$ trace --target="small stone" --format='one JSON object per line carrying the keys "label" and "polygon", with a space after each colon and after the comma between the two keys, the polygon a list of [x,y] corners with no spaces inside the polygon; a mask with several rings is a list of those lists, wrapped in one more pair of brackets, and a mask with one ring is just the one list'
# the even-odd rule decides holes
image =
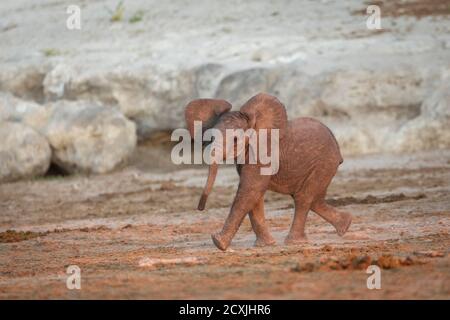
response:
{"label": "small stone", "polygon": [[362,255],[364,256],[358,256],[353,258],[351,262],[352,268],[355,269],[360,270],[367,269],[368,266],[372,263],[372,259],[371,257],[367,255]]}
{"label": "small stone", "polygon": [[307,263],[301,264],[302,263],[297,263],[291,270],[291,271],[296,272],[310,272],[314,271],[316,267],[314,263],[308,262]]}

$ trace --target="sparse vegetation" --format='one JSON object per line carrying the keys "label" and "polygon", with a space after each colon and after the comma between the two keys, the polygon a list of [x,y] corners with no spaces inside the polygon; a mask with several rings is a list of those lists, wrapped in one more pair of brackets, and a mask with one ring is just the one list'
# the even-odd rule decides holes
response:
{"label": "sparse vegetation", "polygon": [[232,31],[232,29],[228,27],[224,27],[220,30],[222,30],[222,32],[227,33],[231,33]]}
{"label": "sparse vegetation", "polygon": [[129,23],[136,23],[142,21],[142,20],[144,16],[144,12],[143,10],[139,10],[135,12],[133,16],[129,19]]}
{"label": "sparse vegetation", "polygon": [[61,55],[61,51],[57,49],[53,48],[46,48],[41,50],[41,52],[47,57],[49,57]]}
{"label": "sparse vegetation", "polygon": [[49,233],[47,232],[41,232],[23,231],[7,230],[5,231],[0,233],[0,243],[7,243],[18,242],[27,240],[47,235]]}
{"label": "sparse vegetation", "polygon": [[110,20],[112,22],[118,22],[123,20],[123,16],[125,11],[125,7],[122,0],[116,6],[114,10],[109,9],[108,7],[106,8],[111,15]]}

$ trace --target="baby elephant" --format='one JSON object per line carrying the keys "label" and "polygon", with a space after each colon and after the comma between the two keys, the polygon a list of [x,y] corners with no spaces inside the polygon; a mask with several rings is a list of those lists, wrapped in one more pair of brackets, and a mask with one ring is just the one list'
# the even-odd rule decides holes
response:
{"label": "baby elephant", "polygon": [[[297,244],[306,240],[305,231],[305,224],[308,212],[311,209],[334,226],[339,236],[344,235],[351,223],[352,218],[349,213],[340,211],[326,203],[324,199],[329,185],[339,166],[343,161],[338,144],[333,134],[325,125],[311,118],[303,117],[288,121],[285,107],[277,98],[261,92],[249,100],[237,111],[231,111],[231,105],[224,100],[202,99],[192,101],[186,107],[185,114],[187,125],[192,137],[194,136],[194,121],[202,121],[202,131],[212,128],[220,130],[224,138],[222,142],[212,141],[216,150],[222,151],[214,154],[227,159],[226,129],[254,129],[256,134],[262,129],[267,129],[270,138],[270,129],[279,129],[279,164],[278,171],[271,175],[263,175],[260,169],[265,166],[260,161],[248,163],[248,140],[246,137],[244,147],[246,160],[244,164],[238,164],[237,168],[240,178],[239,186],[229,214],[221,231],[212,235],[213,242],[221,250],[227,249],[247,213],[249,214],[252,227],[256,235],[256,246],[274,245],[275,241],[269,232],[264,216],[264,193],[268,190],[291,195],[295,204],[295,215],[288,235],[285,240],[285,244]],[[217,160],[211,162],[207,182],[199,204],[199,210],[203,210],[217,173],[218,165]],[[268,139],[267,148],[270,154],[270,140]],[[235,159],[239,152],[232,153]]]}

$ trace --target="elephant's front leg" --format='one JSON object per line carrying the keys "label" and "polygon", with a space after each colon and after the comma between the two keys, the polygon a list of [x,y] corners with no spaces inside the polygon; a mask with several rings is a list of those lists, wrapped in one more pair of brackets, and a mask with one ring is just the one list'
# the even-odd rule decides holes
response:
{"label": "elephant's front leg", "polygon": [[265,221],[264,210],[264,196],[262,196],[254,208],[249,215],[252,227],[254,232],[255,232],[256,236],[255,246],[267,246],[275,244],[275,240],[271,235],[269,231]]}
{"label": "elephant's front leg", "polygon": [[243,220],[246,214],[253,210],[261,199],[262,199],[270,181],[271,176],[260,175],[259,167],[256,165],[246,165],[242,167],[240,175],[240,183],[232,206],[229,214],[221,231],[212,235],[213,242],[219,249],[223,250],[227,249]]}

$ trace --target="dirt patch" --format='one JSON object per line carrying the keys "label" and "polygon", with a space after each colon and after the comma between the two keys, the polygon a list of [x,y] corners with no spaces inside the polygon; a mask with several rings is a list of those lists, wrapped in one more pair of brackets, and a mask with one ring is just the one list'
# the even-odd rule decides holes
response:
{"label": "dirt patch", "polygon": [[409,256],[405,257],[397,257],[390,255],[383,255],[377,258],[374,258],[368,255],[347,255],[343,257],[331,256],[329,257],[325,256],[315,262],[299,262],[290,270],[294,272],[311,272],[319,270],[321,271],[340,270],[366,270],[369,265],[376,265],[383,269],[392,269],[404,266],[410,266],[420,264],[424,264],[425,262],[414,257]]}
{"label": "dirt patch", "polygon": [[[354,170],[350,168],[339,173],[333,181],[329,194],[335,206],[353,205],[346,208],[355,217],[345,237],[338,237],[333,227],[312,211],[308,216],[306,231],[308,240],[297,247],[282,244],[291,226],[293,210],[278,210],[293,202],[291,197],[268,192],[265,198],[266,222],[278,245],[269,247],[254,248],[255,236],[247,216],[227,252],[221,252],[214,247],[210,234],[221,229],[238,186],[233,184],[237,179],[235,170],[222,170],[205,212],[195,210],[205,177],[205,170],[175,171],[167,175],[125,170],[105,175],[20,182],[0,185],[0,221],[4,231],[0,237],[19,241],[0,242],[0,298],[138,299],[268,299],[272,298],[295,299],[382,299],[448,299],[450,295],[450,259],[448,254],[450,217],[450,169],[437,162],[435,167],[390,169]],[[65,287],[66,268],[70,265],[78,265],[82,273],[82,290],[72,292]],[[383,268],[382,290],[368,290],[366,269],[369,264],[376,264]]]}
{"label": "dirt patch", "polygon": [[305,259],[296,263],[290,270],[293,272],[307,272],[320,271],[343,270],[366,270],[369,265],[376,265],[383,269],[394,269],[407,266],[422,265],[430,262],[430,258],[442,258],[446,256],[445,251],[434,250],[406,252],[401,256],[391,253],[396,246],[392,244],[382,244],[378,245],[369,245],[365,247],[337,247],[326,245],[316,250],[302,250],[302,254]]}
{"label": "dirt patch", "polygon": [[307,250],[302,252],[305,257],[321,255],[314,261],[303,261],[299,262],[290,270],[294,272],[305,272],[339,270],[366,270],[369,265],[376,265],[383,269],[393,269],[408,266],[427,264],[431,260],[423,258],[442,258],[446,256],[446,252],[433,250],[429,251],[416,251],[411,253],[407,253],[406,256],[398,256],[391,254],[383,254],[379,255],[373,254],[369,254],[366,252],[378,252],[384,250],[389,250],[389,246],[369,246],[365,248],[337,248],[326,245],[318,250],[318,254],[313,254]]}
{"label": "dirt patch", "polygon": [[[333,199],[327,199],[326,202],[331,205],[336,207],[349,205],[354,204],[370,204],[387,203],[399,201],[410,200],[417,200],[426,198],[426,194],[419,194],[415,196],[407,196],[402,193],[398,194],[394,194],[380,197],[372,196],[374,195],[369,195],[363,198],[347,197]],[[281,209],[289,209],[294,208],[294,204],[287,205]]]}
{"label": "dirt patch", "polygon": [[[85,232],[110,231],[111,229],[105,226],[98,226],[94,227],[87,227],[70,229],[68,228],[61,228],[47,231],[43,232],[25,231],[7,230],[3,232],[0,232],[0,243],[6,243],[19,242],[29,240],[40,237],[43,237],[53,233],[57,233],[74,232],[78,231],[81,232]],[[128,225],[123,228],[131,226],[132,225]]]}
{"label": "dirt patch", "polygon": [[365,1],[366,8],[358,10],[351,12],[355,15],[367,15],[366,9],[368,5],[376,5],[380,7],[382,16],[389,16],[393,17],[406,16],[413,16],[420,19],[420,18],[428,16],[445,16],[450,15],[450,6],[448,0],[424,0],[402,1],[376,0],[374,1]]}
{"label": "dirt patch", "polygon": [[354,197],[345,197],[337,199],[327,199],[327,203],[333,206],[344,206],[352,204],[368,204],[387,203],[399,201],[410,200],[417,200],[426,198],[426,194],[419,194],[415,196],[407,196],[402,193],[398,194],[394,194],[381,197],[377,197],[372,195],[369,195],[361,199],[358,199]]}
{"label": "dirt patch", "polygon": [[35,238],[44,236],[48,234],[50,232],[42,232],[22,231],[8,230],[4,232],[0,232],[0,243],[7,243],[18,242],[28,240]]}

